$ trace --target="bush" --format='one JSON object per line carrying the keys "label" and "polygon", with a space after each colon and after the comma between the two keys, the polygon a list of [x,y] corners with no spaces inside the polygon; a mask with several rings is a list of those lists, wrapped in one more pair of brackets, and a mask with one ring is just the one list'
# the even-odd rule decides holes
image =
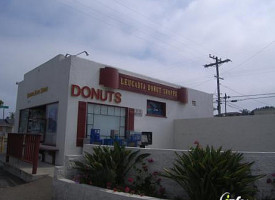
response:
{"label": "bush", "polygon": [[231,150],[223,151],[221,147],[216,150],[212,147],[207,146],[204,150],[198,143],[196,147],[191,149],[188,154],[181,154],[183,155],[176,154],[177,158],[172,168],[165,170],[164,176],[174,180],[187,192],[191,200],[208,200],[219,199],[225,192],[229,192],[232,198],[240,196],[244,199],[252,199],[258,190],[253,185],[253,183],[263,176],[253,176],[251,173],[251,167],[253,162],[248,163],[243,161],[243,155],[240,153],[233,153]]}
{"label": "bush", "polygon": [[156,171],[151,172],[150,168],[150,164],[154,162],[155,161],[151,158],[146,160],[148,161],[147,162],[143,162],[142,161],[141,166],[134,166],[133,168],[134,174],[133,176],[128,178],[128,187],[133,191],[135,191],[135,194],[139,194],[149,196],[161,198],[165,198],[165,189],[161,184],[160,172]]}
{"label": "bush", "polygon": [[138,155],[139,150],[132,152],[131,150],[127,150],[124,146],[121,146],[117,143],[115,143],[113,148],[105,146],[98,146],[93,148],[94,152],[91,154],[87,153],[83,156],[84,160],[82,161],[74,161],[74,168],[79,170],[81,174],[77,176],[77,181],[81,183],[91,184],[96,186],[103,187],[110,187],[120,185],[124,185],[124,182],[126,175],[133,166],[138,162],[142,162],[144,158],[148,157],[151,154],[142,154]]}

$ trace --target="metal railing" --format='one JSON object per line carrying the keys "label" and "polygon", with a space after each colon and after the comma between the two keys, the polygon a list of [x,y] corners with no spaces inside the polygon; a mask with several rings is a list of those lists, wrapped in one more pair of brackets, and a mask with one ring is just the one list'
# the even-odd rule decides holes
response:
{"label": "metal railing", "polygon": [[0,135],[0,153],[5,153],[5,149],[6,139],[5,135]]}
{"label": "metal railing", "polygon": [[11,156],[21,160],[25,162],[31,163],[33,166],[32,170],[32,174],[36,174],[37,172],[39,154],[39,150],[40,140],[41,135],[37,134],[27,134],[9,133],[8,136],[7,145],[6,162],[9,162],[9,157]]}

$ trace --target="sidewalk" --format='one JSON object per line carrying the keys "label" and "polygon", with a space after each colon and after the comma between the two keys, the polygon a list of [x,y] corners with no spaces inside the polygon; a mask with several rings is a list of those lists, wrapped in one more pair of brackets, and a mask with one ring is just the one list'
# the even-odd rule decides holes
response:
{"label": "sidewalk", "polygon": [[22,179],[26,182],[30,182],[36,180],[45,176],[48,176],[53,177],[54,175],[54,167],[56,167],[52,165],[44,162],[39,161],[38,164],[37,172],[36,174],[32,174],[32,164],[27,163],[19,160],[12,157],[10,157],[10,159],[9,163],[6,163],[5,160],[5,154],[0,154],[0,167],[3,166],[3,169],[18,177]]}
{"label": "sidewalk", "polygon": [[23,180],[11,174],[4,170],[3,171],[3,167],[0,167],[0,188],[12,187],[15,186],[20,185],[26,183]]}
{"label": "sidewalk", "polygon": [[53,192],[53,182],[54,168],[55,166],[39,161],[38,165],[37,174],[33,175],[32,172],[32,165],[28,163],[23,162],[17,159],[10,157],[10,162],[8,163],[5,162],[5,154],[0,154],[0,200],[51,200]]}
{"label": "sidewalk", "polygon": [[20,185],[12,187],[4,188],[0,188],[0,200],[50,200],[52,199],[53,189],[52,183],[53,181],[51,177],[47,176],[33,182],[27,183]]}

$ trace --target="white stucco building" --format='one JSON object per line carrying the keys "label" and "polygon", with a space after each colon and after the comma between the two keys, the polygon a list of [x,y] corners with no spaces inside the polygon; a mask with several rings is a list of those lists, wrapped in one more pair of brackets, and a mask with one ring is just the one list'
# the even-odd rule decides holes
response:
{"label": "white stucco building", "polygon": [[108,138],[113,129],[119,137],[124,138],[129,131],[143,132],[152,132],[152,144],[148,147],[165,148],[173,148],[175,143],[173,125],[175,119],[200,118],[209,117],[213,117],[213,95],[147,77],[109,66],[74,56],[67,57],[59,55],[29,72],[24,75],[24,80],[18,84],[18,89],[15,128],[15,132],[32,133],[41,133],[43,136],[41,141],[43,144],[55,146],[60,150],[56,155],[56,165],[63,165],[64,155],[80,154],[82,151],[83,140],[89,136],[91,129],[100,129],[100,134],[101,138]]}

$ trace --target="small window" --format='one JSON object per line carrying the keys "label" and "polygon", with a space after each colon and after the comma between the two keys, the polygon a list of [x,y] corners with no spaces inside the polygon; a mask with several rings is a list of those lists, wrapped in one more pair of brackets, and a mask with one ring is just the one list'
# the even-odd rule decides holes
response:
{"label": "small window", "polygon": [[147,115],[150,116],[166,117],[166,103],[160,102],[149,100],[147,100]]}
{"label": "small window", "polygon": [[194,99],[192,102],[192,106],[196,106],[196,101]]}

